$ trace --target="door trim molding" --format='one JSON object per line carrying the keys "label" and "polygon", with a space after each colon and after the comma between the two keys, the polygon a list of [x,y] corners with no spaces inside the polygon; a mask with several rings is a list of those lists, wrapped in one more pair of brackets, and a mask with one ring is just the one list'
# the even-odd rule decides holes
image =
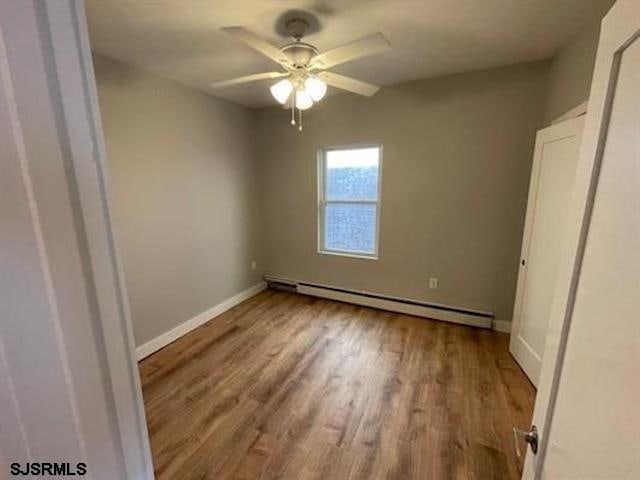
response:
{"label": "door trim molding", "polygon": [[563,370],[565,354],[570,336],[573,312],[599,179],[619,68],[624,50],[640,37],[638,26],[638,6],[636,0],[617,0],[603,19],[590,94],[590,107],[586,120],[569,220],[569,230],[563,251],[551,319],[556,336],[547,338],[533,420],[540,430],[540,446],[537,454],[527,454],[522,479],[542,480],[551,426],[553,422],[555,407]]}
{"label": "door trim molding", "polygon": [[[37,23],[46,72],[45,78],[55,115],[51,124],[61,144],[70,208],[72,213],[78,253],[82,260],[83,277],[90,310],[87,321],[91,326],[99,358],[99,374],[104,384],[105,396],[111,404],[109,411],[112,436],[119,440],[122,474],[128,478],[152,479],[154,476],[139,375],[135,358],[133,334],[123,273],[112,225],[108,171],[85,13],[83,2],[72,0],[58,0],[54,2],[16,2],[23,6],[31,3]],[[49,184],[48,190],[41,184],[35,195],[45,199],[56,193]]]}
{"label": "door trim molding", "polygon": [[569,110],[555,119],[551,120],[550,125],[554,125],[570,119],[578,117],[587,113],[588,109],[588,100]]}

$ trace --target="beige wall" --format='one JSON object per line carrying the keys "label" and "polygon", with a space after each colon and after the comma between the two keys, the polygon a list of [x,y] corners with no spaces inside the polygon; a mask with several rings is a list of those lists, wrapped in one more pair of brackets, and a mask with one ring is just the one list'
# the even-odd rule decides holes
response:
{"label": "beige wall", "polygon": [[[288,124],[288,112],[278,108],[261,109],[258,114],[258,154],[261,170],[263,224],[267,269],[271,274],[465,307],[496,311],[497,319],[511,320],[535,131],[542,126],[549,66],[547,62],[536,62],[420,81],[384,88],[371,99],[348,95],[329,96],[309,113],[304,132],[300,133]],[[381,141],[384,146],[379,260],[358,259],[318,254],[316,220],[316,151],[322,146]],[[432,275],[439,278],[439,290],[428,290],[427,281]]]}
{"label": "beige wall", "polygon": [[[286,112],[276,108],[251,111],[96,55],[96,73],[114,189],[116,224],[121,244],[130,296],[137,344],[143,343],[259,281],[263,267],[273,274],[466,307],[493,310],[499,320],[511,320],[527,188],[535,130],[587,99],[599,33],[599,19],[589,24],[549,62],[537,62],[413,82],[386,88],[369,100],[345,94],[327,98],[310,112],[302,135],[288,125]],[[316,150],[322,146],[377,141],[385,144],[379,261],[371,261],[316,254]],[[433,275],[440,279],[438,291],[427,290],[427,279]],[[603,16],[613,1],[602,0]],[[259,268],[253,273],[249,267],[257,259]]]}
{"label": "beige wall", "polygon": [[601,19],[606,13],[614,2],[614,0],[596,0],[601,7],[597,18],[585,25],[575,38],[561,48],[552,61],[550,73],[549,90],[545,115],[546,124],[587,100],[589,95],[599,36]]}
{"label": "beige wall", "polygon": [[[253,115],[251,111],[104,57],[95,56],[94,61],[113,190],[116,231],[120,244],[131,307],[136,344],[140,345],[260,281],[262,261],[259,257],[257,188],[252,143]],[[250,261],[258,260],[258,269],[251,272]]]}

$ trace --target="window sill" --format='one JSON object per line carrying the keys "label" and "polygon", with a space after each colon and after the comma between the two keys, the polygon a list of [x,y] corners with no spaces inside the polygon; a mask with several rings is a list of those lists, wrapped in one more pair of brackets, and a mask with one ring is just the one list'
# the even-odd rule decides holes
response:
{"label": "window sill", "polygon": [[378,260],[379,258],[377,254],[371,254],[352,252],[348,252],[325,250],[318,250],[318,254],[338,256],[351,258],[371,260]]}

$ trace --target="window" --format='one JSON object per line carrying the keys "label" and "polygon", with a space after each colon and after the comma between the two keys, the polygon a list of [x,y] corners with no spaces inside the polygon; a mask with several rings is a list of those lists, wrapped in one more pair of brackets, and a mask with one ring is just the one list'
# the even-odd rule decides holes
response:
{"label": "window", "polygon": [[381,163],[382,145],[370,145],[321,149],[319,156],[319,201],[318,205],[319,249],[320,253],[331,253],[376,258],[378,253],[378,228],[380,204]]}

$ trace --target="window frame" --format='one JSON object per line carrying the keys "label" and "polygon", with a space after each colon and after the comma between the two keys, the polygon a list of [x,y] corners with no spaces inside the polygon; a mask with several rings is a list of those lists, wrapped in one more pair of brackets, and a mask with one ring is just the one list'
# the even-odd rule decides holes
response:
{"label": "window frame", "polygon": [[[317,213],[317,229],[318,235],[317,252],[320,254],[342,256],[362,259],[379,260],[379,239],[382,184],[383,144],[381,143],[362,143],[324,147],[318,148],[317,161],[317,186],[318,190]],[[367,148],[378,148],[378,175],[377,196],[376,200],[350,200],[346,199],[338,200],[327,200],[326,195],[326,157],[328,152],[339,150],[351,150],[364,149]],[[349,204],[347,203],[362,205],[376,205],[374,248],[373,253],[351,250],[337,250],[326,248],[325,243],[325,212],[327,204]]]}

